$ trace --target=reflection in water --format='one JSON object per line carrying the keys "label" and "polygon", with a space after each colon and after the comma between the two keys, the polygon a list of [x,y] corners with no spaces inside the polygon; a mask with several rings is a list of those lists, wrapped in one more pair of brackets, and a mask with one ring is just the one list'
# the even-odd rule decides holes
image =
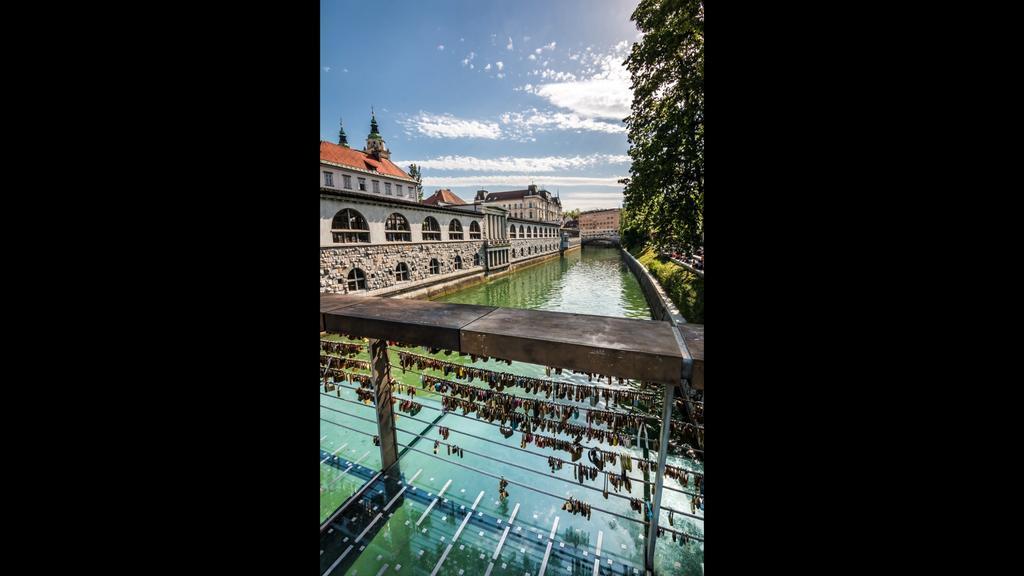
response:
{"label": "reflection in water", "polygon": [[439,301],[459,303],[591,314],[607,316],[650,319],[650,311],[638,281],[629,269],[618,249],[586,247],[555,259],[517,271],[509,275],[438,298]]}

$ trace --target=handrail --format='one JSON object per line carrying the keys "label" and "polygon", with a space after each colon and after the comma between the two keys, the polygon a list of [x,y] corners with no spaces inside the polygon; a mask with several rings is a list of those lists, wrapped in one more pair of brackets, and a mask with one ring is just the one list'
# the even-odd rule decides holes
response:
{"label": "handrail", "polygon": [[404,344],[446,349],[479,356],[485,356],[650,382],[675,385],[681,380],[684,359],[690,354],[679,345],[670,325],[659,321],[597,316],[571,313],[361,296],[323,294],[321,298],[321,330],[387,340],[400,333]]}

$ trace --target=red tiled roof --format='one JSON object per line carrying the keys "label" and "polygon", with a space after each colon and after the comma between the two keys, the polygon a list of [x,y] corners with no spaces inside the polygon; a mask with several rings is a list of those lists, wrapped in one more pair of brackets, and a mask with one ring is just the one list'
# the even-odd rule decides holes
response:
{"label": "red tiled roof", "polygon": [[320,160],[352,167],[363,170],[375,171],[383,174],[407,179],[411,179],[407,173],[387,159],[378,160],[362,151],[346,147],[326,141],[320,141]]}
{"label": "red tiled roof", "polygon": [[464,205],[467,203],[459,197],[455,195],[448,189],[442,189],[437,191],[428,198],[424,199],[421,204],[436,205],[440,202],[448,204]]}

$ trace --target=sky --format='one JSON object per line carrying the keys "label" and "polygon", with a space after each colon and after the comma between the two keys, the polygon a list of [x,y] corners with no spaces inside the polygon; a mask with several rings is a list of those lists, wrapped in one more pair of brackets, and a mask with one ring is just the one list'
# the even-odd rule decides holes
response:
{"label": "sky", "polygon": [[479,188],[494,191],[523,189],[532,182],[560,196],[564,210],[620,207],[623,187],[616,181],[629,175],[628,143],[623,119],[629,114],[631,101],[629,72],[621,64],[640,35],[629,18],[638,0],[378,0],[374,1],[320,0],[320,139],[337,143],[340,118],[351,147],[364,148],[372,107],[393,161],[405,170],[411,162],[422,166],[424,197],[444,187],[470,202]]}

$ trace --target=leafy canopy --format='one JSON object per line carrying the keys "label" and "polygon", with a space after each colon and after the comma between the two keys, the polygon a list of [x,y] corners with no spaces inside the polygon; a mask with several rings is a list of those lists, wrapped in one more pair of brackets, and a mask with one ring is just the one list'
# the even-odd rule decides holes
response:
{"label": "leafy canopy", "polygon": [[626,119],[632,164],[629,178],[625,179],[624,206],[621,225],[624,243],[651,241],[691,249],[703,244],[704,173],[704,17],[702,0],[641,0],[631,17],[644,37],[634,44],[625,64],[631,74],[633,93],[631,113]]}

